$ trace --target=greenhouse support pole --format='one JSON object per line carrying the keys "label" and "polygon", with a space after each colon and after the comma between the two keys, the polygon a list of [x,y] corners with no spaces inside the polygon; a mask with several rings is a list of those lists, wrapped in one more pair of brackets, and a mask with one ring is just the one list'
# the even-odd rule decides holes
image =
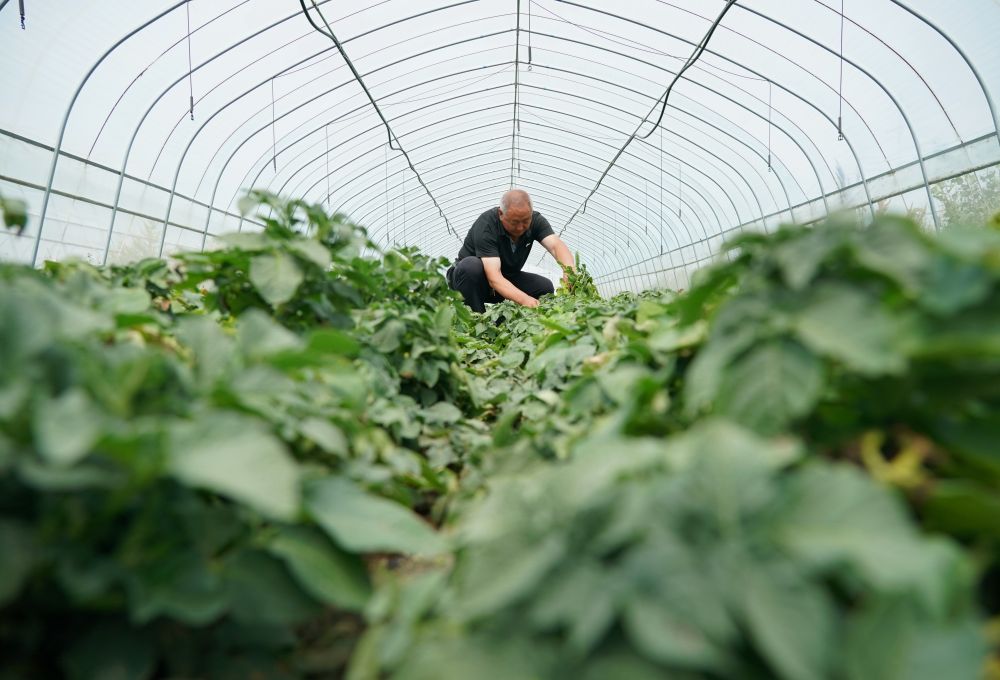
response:
{"label": "greenhouse support pole", "polygon": [[64,115],[54,150],[47,183],[43,199],[38,228],[32,252],[32,266],[37,265],[37,257],[58,161],[69,118],[76,101],[89,79],[105,59],[121,45],[132,37],[171,12],[185,4],[189,0],[182,0],[131,31],[113,44],[90,68],[76,89]]}
{"label": "greenhouse support pole", "polygon": [[[926,192],[936,231],[941,229],[940,220],[935,210],[926,167],[920,144],[910,120],[904,109],[891,91],[867,70],[854,61],[840,56],[841,59],[866,76],[881,89],[892,102],[901,116],[907,128],[915,149]],[[740,5],[741,9],[763,18],[812,43],[832,54],[838,56],[834,50],[820,43],[794,28],[756,10]],[[867,194],[868,191],[867,182],[862,173],[862,179]],[[826,198],[824,194],[824,203]]]}
{"label": "greenhouse support pole", "polygon": [[930,27],[950,44],[965,62],[980,86],[990,111],[998,141],[1000,143],[1000,120],[994,100],[980,73],[966,53],[949,34],[921,14],[904,4],[899,0],[889,0]]}

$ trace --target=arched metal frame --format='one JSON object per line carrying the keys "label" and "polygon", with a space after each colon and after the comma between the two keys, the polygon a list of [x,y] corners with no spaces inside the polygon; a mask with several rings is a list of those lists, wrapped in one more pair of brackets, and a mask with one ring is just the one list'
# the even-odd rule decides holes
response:
{"label": "arched metal frame", "polygon": [[[577,19],[569,24],[619,45],[623,50],[523,25],[521,0],[512,0],[510,11],[461,22],[450,18],[450,10],[480,4],[480,0],[465,0],[400,16],[342,40],[338,49],[434,13],[446,29],[514,16],[515,27],[427,47],[424,33],[388,45],[397,52],[413,42],[421,45],[386,63],[365,65],[349,77],[298,102],[294,97],[268,125],[253,126],[262,110],[246,106],[246,97],[282,75],[316,70],[315,82],[347,69],[331,44],[292,61],[282,52],[289,44],[311,40],[302,13],[290,14],[230,43],[177,78],[153,99],[135,125],[117,174],[116,195],[92,203],[112,206],[103,255],[107,259],[115,227],[119,204],[132,150],[149,116],[176,87],[211,63],[269,37],[274,28],[301,20],[301,34],[247,63],[282,60],[288,63],[236,97],[200,110],[201,120],[175,165],[161,232],[161,254],[172,220],[174,197],[181,196],[190,209],[205,206],[204,225],[186,224],[183,228],[211,236],[213,214],[227,216],[236,194],[226,188],[227,204],[216,203],[223,182],[258,185],[270,161],[276,170],[264,184],[271,189],[312,200],[323,194],[388,242],[390,219],[382,219],[391,201],[409,202],[408,233],[431,254],[443,254],[461,238],[465,223],[495,201],[498,187],[515,184],[539,191],[536,202],[563,233],[569,225],[579,250],[606,285],[616,281],[616,275],[641,266],[642,273],[622,274],[631,284],[655,274],[653,260],[669,257],[670,268],[687,268],[708,259],[725,234],[749,225],[766,230],[770,219],[783,213],[796,220],[795,207],[818,201],[829,211],[828,197],[841,189],[821,142],[781,109],[785,103],[803,107],[835,131],[838,126],[822,105],[799,93],[784,73],[769,73],[738,61],[711,42],[704,50],[713,62],[684,74],[685,92],[667,103],[671,116],[664,122],[668,149],[646,140],[607,165],[605,184],[588,191],[617,146],[593,134],[597,129],[622,140],[661,87],[648,74],[659,73],[664,80],[676,71],[655,47],[644,46],[645,58],[634,53],[643,43],[615,32],[623,25],[682,45],[695,46],[701,36],[681,34],[644,21],[642,17],[568,0],[557,3],[596,16],[600,28]],[[738,29],[738,13],[755,16],[815,51],[838,60],[881,92],[897,113],[908,135],[935,226],[940,227],[925,159],[930,157],[902,101],[872,67],[836,50],[772,13],[739,2],[720,29],[756,42]],[[67,128],[81,93],[107,58],[192,0],[171,4],[120,38],[87,70],[66,108],[53,151],[30,259],[36,263],[51,194],[73,195],[53,186]],[[441,53],[433,68],[457,60],[446,51],[512,34],[513,59],[442,72],[384,93],[398,67]],[[908,2],[883,0],[936,34],[963,62],[983,95],[995,138],[1000,144],[1000,122],[989,83],[960,42]],[[323,153],[314,153],[333,124],[375,119],[371,108],[405,95],[417,100],[426,89],[430,102],[382,117],[383,121],[332,142]],[[881,147],[878,134],[856,102],[844,95],[843,102],[865,132],[865,139],[844,138],[865,195],[864,206],[873,213],[870,176],[855,145]],[[216,117],[235,108],[248,111],[223,137],[213,132],[216,150],[200,168],[184,165],[192,146],[202,143]],[[721,101],[752,121],[767,122],[769,164],[764,175],[760,138],[740,121],[712,119],[710,106]],[[961,135],[930,81],[874,30],[849,17],[849,23],[883,45],[918,77],[962,143]],[[637,64],[633,78],[650,83],[648,92],[601,76],[593,66],[603,60]],[[547,49],[565,61],[525,65],[521,48],[531,38],[567,45],[573,52]],[[282,151],[241,153],[261,146],[259,136],[315,107],[321,110],[282,133]],[[765,82],[783,95],[775,106],[740,84],[740,78]],[[397,150],[385,158],[385,130],[415,156],[402,164]],[[113,113],[139,76],[132,77],[94,135],[93,151]],[[508,94],[508,102],[466,110],[478,95]],[[391,77],[370,84],[370,101],[359,98],[356,84],[384,72]],[[194,172],[202,176],[187,197],[179,193],[178,182]],[[470,90],[469,85],[506,74],[510,83]],[[389,174],[410,180],[410,187],[388,194]],[[252,0],[213,13],[198,31]],[[229,75],[203,92],[198,104],[226,86]],[[594,87],[619,96],[612,101],[586,95]],[[694,17],[707,18],[672,2],[652,0]],[[646,215],[642,230],[630,229],[638,214],[637,201]],[[526,177],[519,171],[524,164],[550,174]],[[650,205],[659,224],[650,239],[648,219]],[[802,69],[832,93],[834,84]],[[593,119],[569,111],[570,106],[595,113]],[[784,149],[770,149],[772,131]],[[161,147],[161,154],[179,127],[175,125]],[[207,201],[202,190],[207,178],[212,187]],[[572,91],[571,83],[587,85],[584,93]],[[445,107],[458,107],[455,115],[441,115]],[[180,39],[156,59],[183,45]],[[547,85],[530,82],[545,73]],[[506,165],[509,182],[498,181]],[[823,0],[812,2],[836,14]],[[329,104],[342,91],[350,96]],[[145,183],[151,183],[158,156]],[[626,227],[608,231],[618,221]],[[509,134],[491,136],[505,127]],[[336,65],[323,71],[326,60]]]}

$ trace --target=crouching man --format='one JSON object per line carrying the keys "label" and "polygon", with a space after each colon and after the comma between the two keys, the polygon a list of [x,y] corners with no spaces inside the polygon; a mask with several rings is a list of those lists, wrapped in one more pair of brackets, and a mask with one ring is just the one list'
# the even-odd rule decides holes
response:
{"label": "crouching man", "polygon": [[529,195],[524,190],[510,190],[502,196],[499,207],[487,210],[474,222],[465,239],[455,264],[447,270],[449,286],[462,294],[466,305],[476,312],[485,312],[485,303],[496,303],[506,299],[528,307],[536,307],[540,296],[554,293],[552,282],[548,277],[521,271],[530,254],[533,242],[539,241],[558,263],[574,268],[574,262],[571,253],[543,216],[534,210]]}

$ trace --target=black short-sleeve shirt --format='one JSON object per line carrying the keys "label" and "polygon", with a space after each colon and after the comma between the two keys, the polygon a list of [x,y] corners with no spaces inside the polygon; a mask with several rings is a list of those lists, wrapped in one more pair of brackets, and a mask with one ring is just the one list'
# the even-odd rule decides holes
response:
{"label": "black short-sleeve shirt", "polygon": [[503,273],[521,271],[529,256],[532,244],[554,234],[551,224],[538,212],[533,210],[531,224],[515,245],[499,220],[499,208],[491,208],[477,218],[468,233],[458,255],[458,260],[472,256],[481,257],[499,257],[501,261],[501,269]]}

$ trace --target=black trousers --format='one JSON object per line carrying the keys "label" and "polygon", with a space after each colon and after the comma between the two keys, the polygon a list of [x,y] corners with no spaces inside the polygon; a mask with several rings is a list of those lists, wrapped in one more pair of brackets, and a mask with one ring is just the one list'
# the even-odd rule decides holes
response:
{"label": "black trousers", "polygon": [[[485,303],[498,303],[505,300],[491,288],[485,274],[481,258],[470,255],[448,269],[447,276],[450,287],[462,294],[466,305],[476,312],[485,312]],[[537,299],[543,295],[554,293],[554,287],[550,279],[544,276],[523,272],[504,273],[505,278],[528,295]]]}

